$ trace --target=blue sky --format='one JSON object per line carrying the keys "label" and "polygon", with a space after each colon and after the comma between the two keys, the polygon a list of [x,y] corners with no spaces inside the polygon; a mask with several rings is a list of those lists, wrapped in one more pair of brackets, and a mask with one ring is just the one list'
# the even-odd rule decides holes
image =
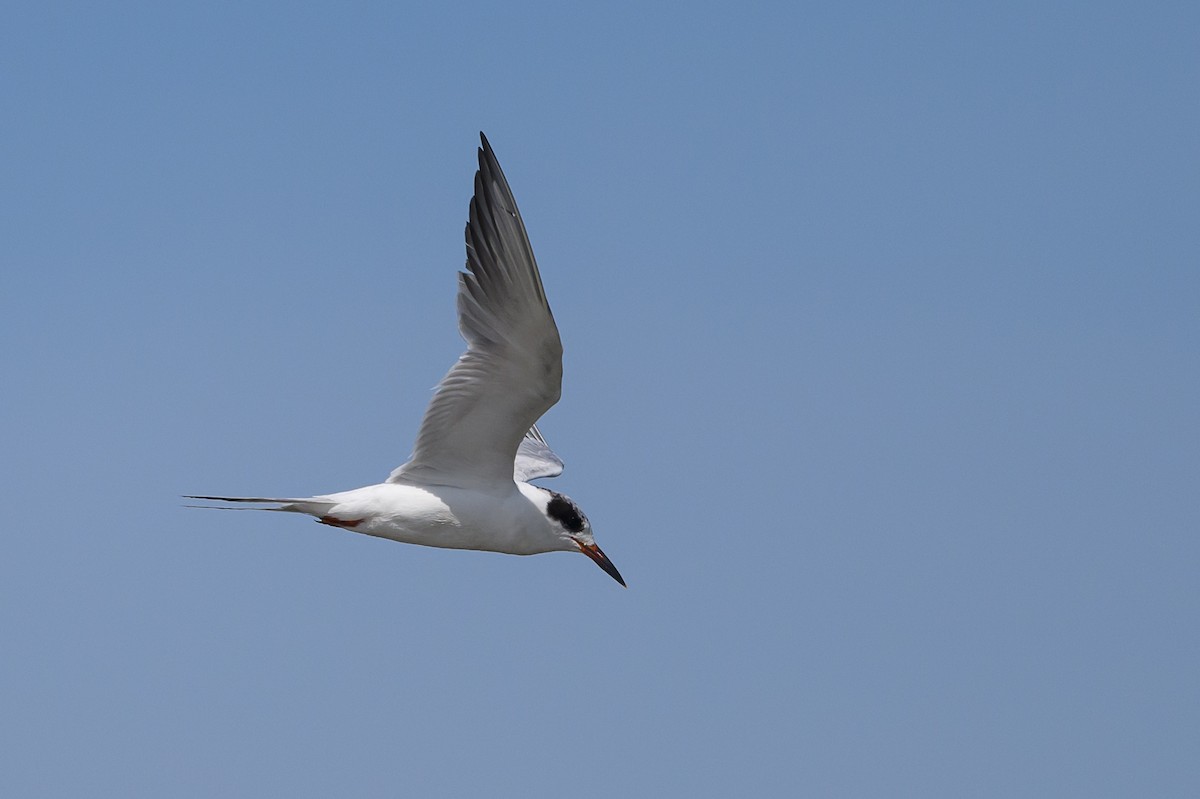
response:
{"label": "blue sky", "polygon": [[[4,553],[0,560],[0,794],[15,796],[1194,796],[1200,788],[1197,489],[1200,445],[1200,104],[1199,13],[1187,4],[1015,3],[982,10],[969,4],[439,4],[16,4],[0,26],[0,202]],[[564,396],[541,426],[568,469],[553,485],[579,501],[631,588],[622,590],[585,558],[425,550],[331,530],[294,517],[183,510],[180,493],[306,494],[375,483],[406,458],[431,388],[459,354],[453,300],[479,129],[487,132],[520,201],[566,348]]]}

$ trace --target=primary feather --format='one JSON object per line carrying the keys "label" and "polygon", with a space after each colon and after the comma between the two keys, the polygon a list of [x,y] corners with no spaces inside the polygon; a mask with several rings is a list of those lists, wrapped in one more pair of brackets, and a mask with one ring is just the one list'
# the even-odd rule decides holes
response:
{"label": "primary feather", "polygon": [[467,271],[460,273],[457,301],[460,331],[469,346],[439,385],[422,421],[411,460],[391,473],[388,482],[498,489],[513,481],[515,457],[524,436],[561,395],[562,344],[545,294],[536,262],[514,197],[486,138],[481,136],[478,171],[466,229]]}

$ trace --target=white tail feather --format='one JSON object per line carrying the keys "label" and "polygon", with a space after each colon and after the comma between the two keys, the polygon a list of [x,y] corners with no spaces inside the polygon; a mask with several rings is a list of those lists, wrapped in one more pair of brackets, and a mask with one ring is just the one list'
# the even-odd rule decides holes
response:
{"label": "white tail feather", "polygon": [[315,516],[322,516],[328,509],[337,504],[335,501],[316,497],[302,498],[228,497],[224,496],[184,495],[184,498],[201,500],[212,502],[245,503],[273,506],[271,507],[245,507],[237,505],[184,505],[191,508],[237,510],[257,510],[304,513]]}

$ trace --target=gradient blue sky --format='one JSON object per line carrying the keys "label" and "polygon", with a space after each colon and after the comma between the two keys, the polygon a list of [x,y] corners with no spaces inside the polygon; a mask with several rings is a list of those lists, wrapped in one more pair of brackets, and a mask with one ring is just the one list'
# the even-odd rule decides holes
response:
{"label": "gradient blue sky", "polygon": [[[0,23],[1,449],[5,504],[0,579],[0,794],[7,796],[1024,796],[1197,796],[1200,792],[1198,457],[1200,453],[1200,13],[1191,3],[773,4],[357,3],[15,3]],[[414,548],[331,530],[296,517],[183,510],[181,493],[308,494],[377,482],[406,457],[430,390],[461,350],[452,303],[480,128],[487,132],[520,201],[567,350],[564,394],[542,427],[568,469],[553,485],[578,499],[631,588],[622,589],[582,556],[516,557]]]}

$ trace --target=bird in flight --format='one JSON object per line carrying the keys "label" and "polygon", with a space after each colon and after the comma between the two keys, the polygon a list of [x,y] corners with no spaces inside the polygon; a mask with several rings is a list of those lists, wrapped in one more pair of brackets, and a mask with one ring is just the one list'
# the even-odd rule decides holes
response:
{"label": "bird in flight", "polygon": [[527,555],[557,551],[582,552],[624,587],[620,573],[595,542],[588,518],[570,498],[529,482],[562,474],[563,463],[546,443],[535,423],[561,397],[562,345],[527,234],[510,187],[483,133],[466,231],[466,271],[458,274],[457,305],[459,328],[468,348],[439,384],[421,422],[411,460],[392,471],[386,481],[352,490],[303,498],[241,497],[190,495],[186,498],[239,505],[206,504],[210,508],[247,508],[308,514],[326,525],[411,544]]}

